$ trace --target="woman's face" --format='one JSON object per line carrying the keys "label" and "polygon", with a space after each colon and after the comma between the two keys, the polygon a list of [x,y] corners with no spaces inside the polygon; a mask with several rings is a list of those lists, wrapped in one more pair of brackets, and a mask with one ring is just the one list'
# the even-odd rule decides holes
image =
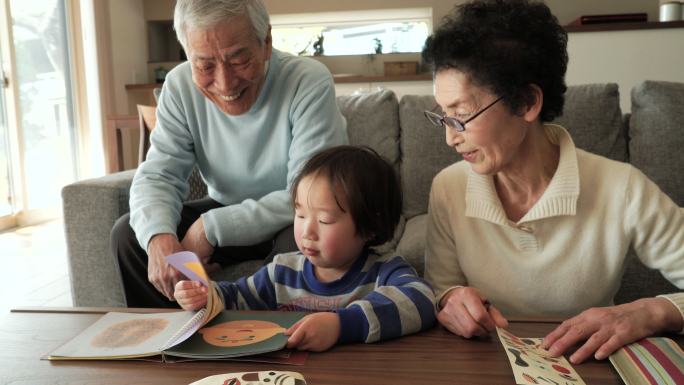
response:
{"label": "woman's face", "polygon": [[[445,127],[446,135],[446,143],[462,155],[476,173],[484,175],[493,175],[505,170],[513,164],[519,154],[529,126],[524,117],[511,113],[502,100],[494,104],[474,119],[465,125],[465,131],[459,132],[449,126]],[[444,113],[464,122],[501,96],[493,94],[487,89],[474,85],[464,73],[455,69],[446,69],[438,72],[435,77],[434,92],[436,100]]]}

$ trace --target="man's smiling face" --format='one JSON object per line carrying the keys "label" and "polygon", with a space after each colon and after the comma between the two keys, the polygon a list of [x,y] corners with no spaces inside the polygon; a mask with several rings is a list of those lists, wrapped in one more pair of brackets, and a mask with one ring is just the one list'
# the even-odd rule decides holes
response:
{"label": "man's smiling face", "polygon": [[250,21],[247,16],[236,16],[223,23],[207,29],[189,29],[186,34],[187,40],[187,50],[191,64],[193,81],[201,92],[226,114],[233,115],[240,115],[248,112],[257,99],[266,75],[266,65],[272,53],[270,29],[264,41],[260,41],[255,35]]}

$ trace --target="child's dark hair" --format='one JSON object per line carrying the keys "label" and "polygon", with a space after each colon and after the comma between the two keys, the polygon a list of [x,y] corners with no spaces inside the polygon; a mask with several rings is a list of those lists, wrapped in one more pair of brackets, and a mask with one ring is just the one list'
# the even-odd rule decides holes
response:
{"label": "child's dark hair", "polygon": [[[358,236],[368,239],[366,246],[377,246],[391,239],[399,220],[402,206],[402,194],[397,174],[391,165],[375,151],[369,147],[344,145],[334,147],[321,151],[308,160],[294,180],[291,189],[291,195],[293,206],[296,201],[298,184],[306,177],[312,175],[327,177],[338,206],[344,211],[349,211],[355,225]],[[346,199],[347,208],[342,207],[340,198],[335,194],[341,191]]]}

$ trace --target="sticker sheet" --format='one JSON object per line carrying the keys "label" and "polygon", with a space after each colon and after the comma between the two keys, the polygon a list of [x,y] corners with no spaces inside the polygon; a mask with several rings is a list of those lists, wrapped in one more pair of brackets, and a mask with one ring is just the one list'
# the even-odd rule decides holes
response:
{"label": "sticker sheet", "polygon": [[563,356],[557,357],[551,357],[549,353],[541,347],[542,338],[519,338],[505,329],[497,328],[497,333],[511,364],[517,385],[587,385]]}

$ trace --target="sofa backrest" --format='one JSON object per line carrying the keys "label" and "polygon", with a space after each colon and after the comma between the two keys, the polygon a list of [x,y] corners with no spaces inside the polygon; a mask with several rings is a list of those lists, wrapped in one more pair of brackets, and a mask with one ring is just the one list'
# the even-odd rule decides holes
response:
{"label": "sofa backrest", "polygon": [[[684,83],[676,83],[656,81],[646,81],[632,88],[631,115],[629,121],[629,146],[630,162],[648,176],[680,207],[684,206],[684,152]],[[635,253],[631,251],[625,267],[624,279],[615,299],[616,303],[622,303],[657,294],[676,292],[678,289],[657,272],[646,268],[637,258]]]}
{"label": "sofa backrest", "polygon": [[648,176],[681,207],[684,207],[684,136],[684,83],[678,83],[654,81],[646,81],[632,88],[632,110],[629,125],[629,142],[630,162]]}
{"label": "sofa backrest", "polygon": [[441,170],[451,164],[459,161],[463,158],[451,148],[446,145],[444,129],[431,124],[424,115],[424,110],[432,110],[436,105],[434,97],[430,95],[407,95],[402,98],[399,107],[400,130],[401,140],[400,147],[402,156],[400,168],[401,183],[404,195],[403,212],[405,217],[409,219],[417,215],[426,213],[432,179]]}
{"label": "sofa backrest", "polygon": [[554,122],[566,128],[569,132],[576,146],[589,152],[622,162],[628,161],[627,139],[627,128],[620,110],[618,85],[613,83],[606,84],[593,84],[569,86],[565,96],[565,103],[562,116],[556,118]]}
{"label": "sofa backrest", "polygon": [[337,97],[337,104],[342,114],[346,118],[349,141],[351,145],[367,145],[384,157],[398,170],[400,160],[399,143],[399,124],[398,103],[396,95],[391,91],[383,90],[378,92],[358,95]]}

